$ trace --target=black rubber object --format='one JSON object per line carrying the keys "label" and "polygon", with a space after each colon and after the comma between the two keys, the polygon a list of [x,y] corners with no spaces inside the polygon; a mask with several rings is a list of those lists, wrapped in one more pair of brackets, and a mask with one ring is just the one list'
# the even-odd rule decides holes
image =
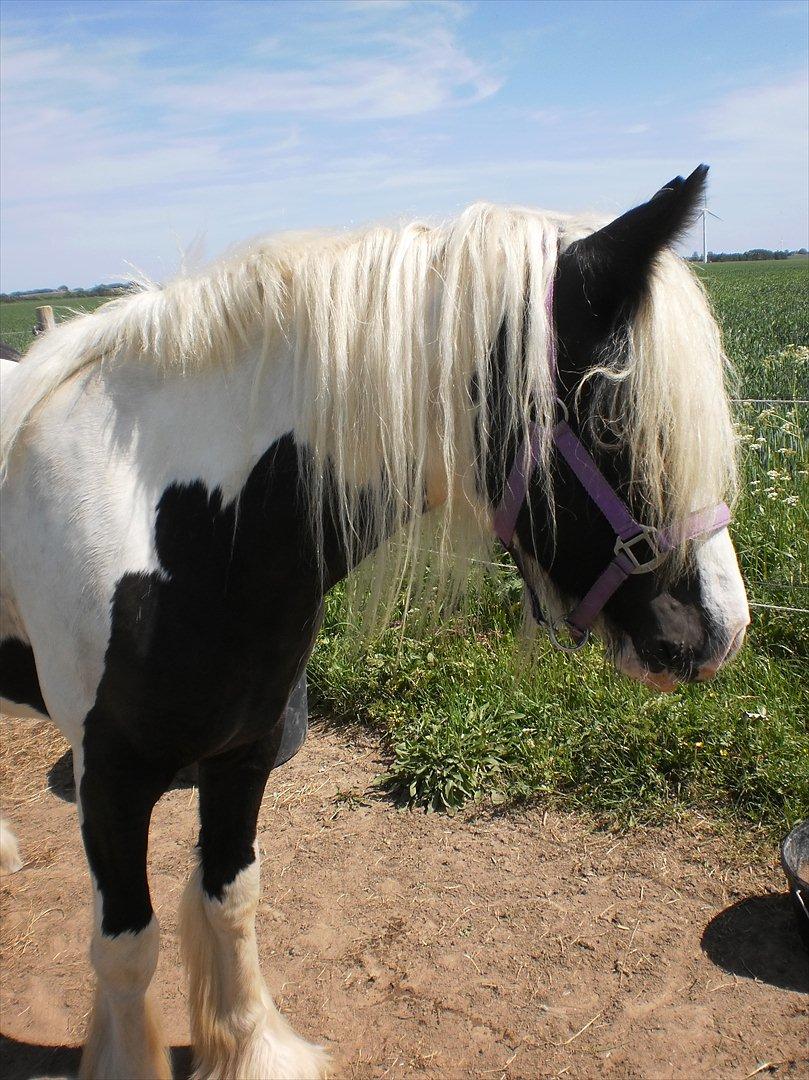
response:
{"label": "black rubber object", "polygon": [[305,741],[308,729],[308,701],[306,673],[305,669],[291,693],[282,719],[283,731],[277,753],[272,768],[277,768],[292,758],[300,749]]}
{"label": "black rubber object", "polygon": [[788,881],[790,894],[799,932],[805,947],[809,951],[809,873],[809,818],[795,826],[781,844],[781,863]]}

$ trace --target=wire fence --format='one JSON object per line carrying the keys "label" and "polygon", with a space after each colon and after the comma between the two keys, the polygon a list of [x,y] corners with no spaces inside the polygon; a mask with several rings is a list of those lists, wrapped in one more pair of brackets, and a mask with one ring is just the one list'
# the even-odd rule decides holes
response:
{"label": "wire fence", "polygon": [[[765,580],[747,582],[754,595],[762,593],[783,592],[790,593],[794,590],[809,593],[809,582],[784,582]],[[805,407],[809,406],[809,398],[732,398],[733,404],[738,405]],[[33,331],[19,330],[1,330],[0,336],[4,342],[11,345],[20,353],[33,341]],[[749,606],[755,609],[787,614],[809,615],[809,607],[751,601]],[[498,565],[480,560],[471,560],[486,568],[492,568]],[[805,600],[803,595],[798,600]]]}

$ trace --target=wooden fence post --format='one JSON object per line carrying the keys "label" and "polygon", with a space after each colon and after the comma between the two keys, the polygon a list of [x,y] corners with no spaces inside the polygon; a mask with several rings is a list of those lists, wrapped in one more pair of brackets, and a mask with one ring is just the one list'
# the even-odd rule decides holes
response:
{"label": "wooden fence post", "polygon": [[52,306],[47,305],[36,308],[36,321],[35,334],[40,334],[55,327],[55,320]]}

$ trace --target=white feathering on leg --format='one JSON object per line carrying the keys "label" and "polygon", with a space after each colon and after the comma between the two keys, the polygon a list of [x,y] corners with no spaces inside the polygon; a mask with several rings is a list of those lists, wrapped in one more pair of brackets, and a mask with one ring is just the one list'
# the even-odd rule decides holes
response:
{"label": "white feathering on leg", "polygon": [[195,1058],[194,1080],[320,1080],[327,1075],[328,1056],[324,1050],[299,1037],[276,1008],[261,976],[255,932],[255,916],[259,892],[259,868],[258,859],[225,888],[222,900],[210,899],[203,894],[200,866],[195,869],[185,889],[180,908],[180,932],[182,953],[189,977],[191,1029]]}
{"label": "white feathering on leg", "polygon": [[17,839],[6,820],[0,818],[0,873],[9,874],[15,873],[22,867],[23,863]]}
{"label": "white feathering on leg", "polygon": [[149,990],[159,951],[159,926],[154,915],[149,924],[139,933],[124,933],[111,937],[95,930],[91,947],[91,956],[98,980],[90,1025],[79,1072],[81,1080],[171,1080],[172,1073],[157,1009]]}

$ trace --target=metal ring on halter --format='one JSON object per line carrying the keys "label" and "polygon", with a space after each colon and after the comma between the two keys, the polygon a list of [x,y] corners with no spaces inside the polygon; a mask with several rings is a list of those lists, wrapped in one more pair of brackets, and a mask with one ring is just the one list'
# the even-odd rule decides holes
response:
{"label": "metal ring on halter", "polygon": [[566,644],[559,640],[557,633],[557,629],[563,625],[570,631],[574,629],[568,621],[567,617],[564,616],[554,621],[548,621],[547,624],[548,633],[552,643],[556,648],[566,653],[572,654],[578,652],[588,643],[590,636],[590,627],[581,632],[581,637],[572,644]]}
{"label": "metal ring on halter", "polygon": [[569,422],[569,414],[568,409],[565,403],[561,398],[557,397],[556,402],[562,413],[563,419],[566,423]]}

